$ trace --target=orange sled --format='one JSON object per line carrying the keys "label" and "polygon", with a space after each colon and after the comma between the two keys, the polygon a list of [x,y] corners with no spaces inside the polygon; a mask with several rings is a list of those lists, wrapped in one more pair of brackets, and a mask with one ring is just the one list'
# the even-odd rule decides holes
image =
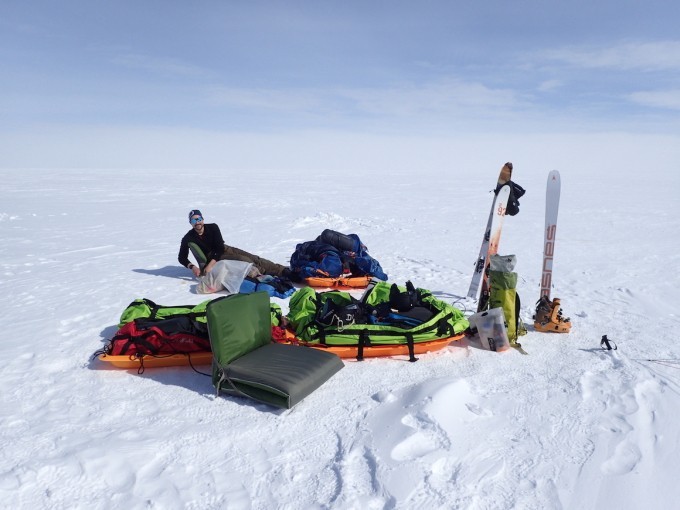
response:
{"label": "orange sled", "polygon": [[355,276],[353,277],[310,277],[305,279],[305,282],[308,286],[318,288],[341,288],[339,289],[348,288],[366,288],[370,282],[371,276]]}
{"label": "orange sled", "polygon": [[[155,368],[176,366],[203,365],[212,364],[212,352],[196,352],[189,354],[179,354],[154,356],[150,355],[133,356],[125,355],[115,355],[99,354],[98,359],[116,368],[129,369]],[[409,355],[407,344],[395,344],[393,345],[383,345],[365,346],[363,350],[363,357],[384,357],[404,355]],[[463,339],[465,335],[461,333],[452,337],[414,344],[414,354],[421,354],[441,350],[453,342]],[[333,353],[342,358],[356,358],[358,354],[358,346],[330,346],[318,344],[305,344],[306,346]]]}
{"label": "orange sled", "polygon": [[107,363],[116,368],[131,369],[151,368],[177,366],[200,365],[212,364],[212,352],[204,351],[187,354],[157,355],[158,356],[149,355],[134,356],[126,355],[114,355],[100,354],[97,358],[101,361]]}
{"label": "orange sled", "polygon": [[[363,351],[363,357],[383,357],[404,355],[409,356],[408,344],[387,344],[383,345],[364,346]],[[462,333],[451,337],[424,342],[414,343],[414,354],[421,354],[441,350],[450,344],[455,341],[461,340],[465,335]],[[358,354],[358,346],[344,346],[316,344],[304,344],[310,347],[334,353],[341,358],[357,358]]]}

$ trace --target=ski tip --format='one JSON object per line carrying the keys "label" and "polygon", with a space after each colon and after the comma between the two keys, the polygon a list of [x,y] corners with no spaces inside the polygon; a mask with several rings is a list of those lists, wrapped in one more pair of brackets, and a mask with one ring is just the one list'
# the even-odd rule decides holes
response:
{"label": "ski tip", "polygon": [[547,182],[548,189],[559,189],[561,185],[561,179],[559,171],[555,170],[549,171]]}
{"label": "ski tip", "polygon": [[506,162],[502,168],[499,175],[498,184],[505,184],[510,180],[512,176],[513,164],[510,162]]}

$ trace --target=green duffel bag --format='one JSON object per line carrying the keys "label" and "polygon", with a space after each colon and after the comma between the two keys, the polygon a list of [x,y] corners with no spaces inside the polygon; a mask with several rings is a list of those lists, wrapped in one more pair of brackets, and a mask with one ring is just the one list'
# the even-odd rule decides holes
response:
{"label": "green duffel bag", "polygon": [[127,306],[121,315],[118,326],[120,327],[138,318],[145,318],[153,320],[159,320],[181,316],[189,316],[194,319],[201,322],[206,322],[206,307],[209,301],[205,301],[197,305],[188,305],[166,306],[158,305],[150,299],[142,298],[135,300]]}
{"label": "green duffel bag", "polygon": [[[211,300],[207,300],[196,305],[184,305],[168,306],[158,305],[149,299],[143,298],[135,300],[127,306],[121,315],[118,326],[119,328],[135,319],[142,318],[153,320],[160,320],[183,316],[187,316],[190,318],[203,323],[207,322],[206,317],[206,309]],[[282,314],[280,306],[275,303],[270,303],[271,326],[276,326],[280,325]]]}
{"label": "green duffel bag", "polygon": [[[306,342],[340,346],[369,345],[409,344],[447,338],[463,332],[469,325],[462,312],[457,308],[434,297],[430,291],[423,289],[411,289],[384,282],[377,282],[360,301],[354,298],[346,291],[333,291],[318,293],[308,287],[299,290],[290,298],[288,319],[298,339]],[[394,310],[395,291],[403,298],[408,292],[412,294],[413,305]]]}

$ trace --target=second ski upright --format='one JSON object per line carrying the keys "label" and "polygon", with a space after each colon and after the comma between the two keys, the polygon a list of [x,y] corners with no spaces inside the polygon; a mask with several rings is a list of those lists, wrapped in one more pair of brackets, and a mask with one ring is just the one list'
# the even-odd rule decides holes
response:
{"label": "second ski upright", "polygon": [[562,316],[561,304],[558,298],[550,299],[553,282],[553,263],[554,259],[558,212],[560,199],[561,181],[560,173],[556,170],[549,172],[546,190],[546,211],[545,218],[543,259],[541,279],[541,290],[534,317],[534,330],[544,332],[569,333],[571,326],[571,320]]}
{"label": "second ski upright", "polygon": [[555,246],[557,223],[561,185],[560,173],[556,170],[549,172],[547,183],[546,194],[545,229],[544,230],[544,246],[540,294],[539,299],[545,296],[549,299],[551,293],[552,281],[553,259]]}

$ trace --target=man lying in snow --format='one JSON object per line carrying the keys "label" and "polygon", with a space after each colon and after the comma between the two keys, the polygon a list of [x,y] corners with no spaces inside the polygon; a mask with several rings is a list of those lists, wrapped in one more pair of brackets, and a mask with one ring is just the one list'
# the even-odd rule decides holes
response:
{"label": "man lying in snow", "polygon": [[[252,254],[238,248],[226,245],[218,225],[205,223],[201,210],[195,209],[189,212],[189,221],[193,228],[182,238],[178,258],[179,263],[191,270],[196,277],[211,271],[218,260],[234,260],[252,263],[256,267],[260,274],[289,277],[291,276],[289,268]],[[202,268],[191,263],[188,257],[190,249],[189,243],[193,243],[201,249],[206,258],[205,267]]]}
{"label": "man lying in snow", "polygon": [[[193,227],[182,239],[178,259],[180,263],[192,271],[195,276],[199,278],[198,293],[211,293],[225,290],[229,293],[249,293],[259,291],[267,291],[270,296],[284,298],[293,293],[295,289],[289,279],[291,273],[288,268],[239,249],[225,245],[218,224],[205,224],[200,210],[195,209],[189,212],[189,220]],[[189,250],[196,257],[199,267],[188,260]]]}

